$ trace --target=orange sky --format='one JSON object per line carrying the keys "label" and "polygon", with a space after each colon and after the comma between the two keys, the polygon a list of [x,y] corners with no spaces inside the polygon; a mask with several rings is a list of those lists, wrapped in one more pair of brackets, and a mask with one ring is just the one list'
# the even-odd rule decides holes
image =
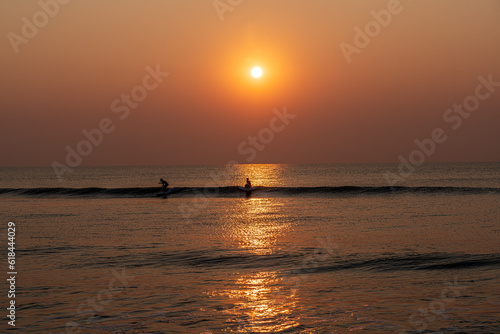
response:
{"label": "orange sky", "polygon": [[[429,138],[434,128],[442,128],[447,137],[425,161],[499,161],[500,86],[478,88],[483,97],[475,110],[465,117],[445,111],[476,94],[481,77],[500,83],[500,2],[495,0],[307,1],[284,0],[268,1],[200,1],[60,0],[24,1],[6,0],[0,2],[1,21],[0,69],[0,166],[50,166],[55,161],[65,165],[69,147],[76,151],[80,142],[87,139],[81,131],[98,128],[103,119],[109,119],[108,130],[81,160],[78,165],[126,165],[223,164],[230,160],[257,163],[323,163],[398,162],[398,156],[408,157],[417,147],[414,141]],[[288,113],[296,116],[270,138],[270,123],[275,116],[273,109],[283,110],[285,106]],[[364,32],[368,23],[370,42],[347,57],[340,45],[356,47],[356,26]],[[147,95],[133,109],[119,100],[134,91],[138,94],[145,91]],[[253,158],[249,137],[260,134],[270,142],[260,144]],[[259,64],[265,71],[258,81],[250,76],[250,68]],[[156,81],[151,77],[145,81],[150,90],[144,90],[144,80],[157,67],[165,74]]]}

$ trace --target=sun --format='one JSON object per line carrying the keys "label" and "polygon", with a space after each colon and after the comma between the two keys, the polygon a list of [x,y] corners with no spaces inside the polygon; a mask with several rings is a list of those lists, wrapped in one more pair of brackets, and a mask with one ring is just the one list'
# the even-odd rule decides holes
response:
{"label": "sun", "polygon": [[256,66],[257,67],[253,67],[251,71],[251,75],[255,78],[259,78],[263,75],[263,71],[260,67]]}

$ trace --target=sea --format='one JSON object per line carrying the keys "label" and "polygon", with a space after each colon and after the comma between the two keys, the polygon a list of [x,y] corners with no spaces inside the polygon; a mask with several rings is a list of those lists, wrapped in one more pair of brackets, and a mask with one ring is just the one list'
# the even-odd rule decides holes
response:
{"label": "sea", "polygon": [[[391,164],[328,164],[306,165],[267,164],[195,166],[107,167],[78,167],[58,179],[52,168],[0,168],[0,251],[3,282],[0,301],[3,312],[0,331],[6,333],[184,333],[500,333],[500,162],[486,163],[428,163],[418,166]],[[164,196],[158,183],[161,177],[169,182],[169,192]],[[238,188],[245,184],[247,177],[257,189],[248,193]]]}

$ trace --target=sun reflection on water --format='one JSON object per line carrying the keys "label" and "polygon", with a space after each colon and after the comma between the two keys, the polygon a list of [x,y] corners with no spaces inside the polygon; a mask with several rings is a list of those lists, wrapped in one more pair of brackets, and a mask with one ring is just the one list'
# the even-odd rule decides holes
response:
{"label": "sun reflection on water", "polygon": [[249,178],[251,181],[253,186],[261,186],[270,187],[283,186],[286,181],[284,178],[285,171],[288,167],[287,165],[269,164],[243,164],[239,165],[234,165],[235,170],[237,178],[241,179],[242,186],[245,182],[246,178]]}
{"label": "sun reflection on water", "polygon": [[235,308],[239,315],[228,320],[232,324],[229,329],[229,332],[244,333],[273,333],[283,331],[298,325],[297,321],[291,317],[291,313],[297,303],[297,299],[294,293],[285,291],[276,272],[262,272],[251,275],[243,275],[235,281],[235,285],[239,288],[223,291],[222,294],[235,301]]}
{"label": "sun reflection on water", "polygon": [[265,198],[251,198],[240,202],[231,215],[231,221],[233,221],[231,235],[237,241],[242,249],[248,250],[255,254],[260,255],[270,254],[279,249],[280,240],[289,227],[286,214],[283,213],[283,202],[277,199]]}
{"label": "sun reflection on water", "polygon": [[[249,273],[239,273],[237,277],[224,288],[213,292],[230,300],[234,307],[227,310],[228,321],[229,325],[227,331],[233,333],[269,333],[280,332],[297,326],[298,322],[291,315],[298,302],[295,293],[284,281],[282,274],[276,271],[262,271]],[[287,210],[287,199],[281,198],[263,198],[250,196],[246,198],[239,198],[229,204],[226,209],[223,220],[229,222],[224,228],[225,236],[240,247],[240,251],[256,256],[256,261],[268,260],[268,256],[279,252],[282,244],[289,242],[287,232],[291,227]],[[278,165],[238,165],[238,172],[243,182],[248,176],[254,186],[281,186],[275,182],[281,179],[280,175],[285,167]]]}

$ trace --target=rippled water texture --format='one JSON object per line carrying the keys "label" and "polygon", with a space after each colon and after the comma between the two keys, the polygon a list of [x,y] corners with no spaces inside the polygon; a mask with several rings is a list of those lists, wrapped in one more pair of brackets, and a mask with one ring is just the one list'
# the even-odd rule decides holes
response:
{"label": "rippled water texture", "polygon": [[[3,220],[16,222],[18,262],[17,326],[22,333],[337,333],[357,332],[378,333],[500,333],[500,287],[499,164],[477,164],[464,170],[462,165],[436,165],[394,191],[386,189],[382,172],[390,167],[384,165],[342,166],[288,166],[284,165],[240,166],[228,178],[227,188],[243,183],[248,174],[253,184],[264,188],[249,197],[231,187],[229,195],[201,196],[194,190],[202,189],[211,182],[204,177],[225,167],[116,168],[90,169],[75,173],[75,178],[61,185],[50,180],[50,170],[2,170],[0,204]],[[155,196],[155,188],[145,194],[124,195],[114,188],[152,188],[160,177],[166,177],[172,186],[184,188],[184,192],[170,197]],[[92,193],[29,193],[36,188],[62,188],[77,192],[82,188],[101,188]],[[14,172],[22,176],[17,183],[10,181]],[[186,169],[195,173],[189,179]]]}

